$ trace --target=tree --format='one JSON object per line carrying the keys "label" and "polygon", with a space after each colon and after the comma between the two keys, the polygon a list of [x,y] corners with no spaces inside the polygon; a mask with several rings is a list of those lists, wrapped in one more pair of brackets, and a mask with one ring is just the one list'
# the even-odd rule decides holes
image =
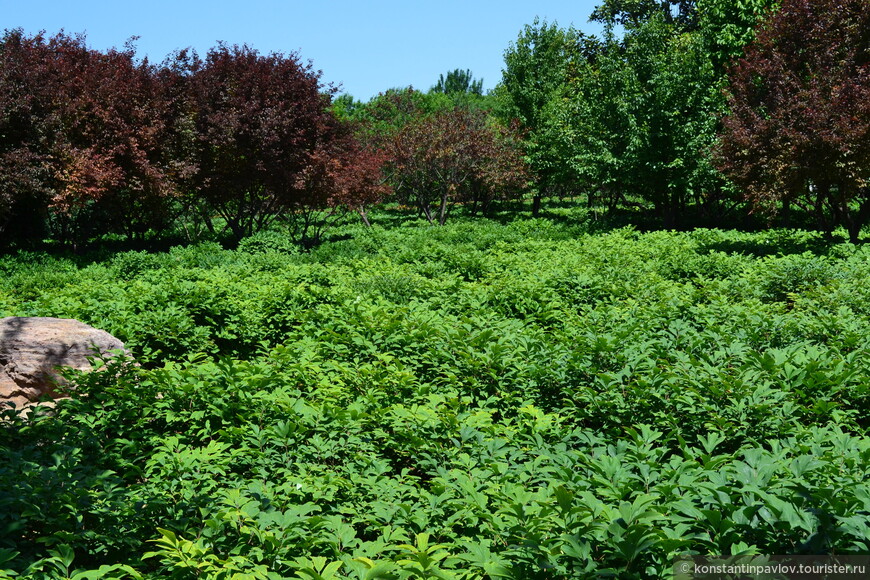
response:
{"label": "tree", "polygon": [[332,111],[338,118],[347,121],[355,120],[365,105],[360,101],[356,100],[353,96],[347,93],[343,93],[332,100]]}
{"label": "tree", "polygon": [[706,192],[716,187],[716,178],[709,156],[709,150],[715,140],[718,117],[723,107],[718,92],[718,78],[697,33],[680,33],[658,16],[627,35],[624,52],[611,54],[623,67],[623,85],[621,90],[604,98],[602,104],[616,100],[615,106],[627,116],[625,134],[615,136],[620,146],[620,163],[617,170],[623,173],[621,181],[627,192],[637,195],[652,203],[666,227],[675,227],[690,202],[701,203]]}
{"label": "tree", "polygon": [[321,94],[318,75],[295,58],[276,54],[262,56],[250,48],[218,46],[202,61],[191,51],[180,51],[157,68],[145,60],[137,62],[131,41],[123,50],[95,51],[88,48],[84,36],[27,37],[20,30],[7,32],[0,43],[0,233],[13,216],[28,212],[47,219],[60,241],[78,243],[92,234],[121,231],[131,238],[168,227],[175,198],[185,211],[197,212],[207,225],[216,212],[238,240],[282,216],[292,222],[298,216],[303,239],[323,229],[312,225],[311,212],[322,209],[334,213],[340,206],[358,209],[384,193],[379,156],[366,150],[354,138],[350,125],[337,117],[330,108],[331,88]]}
{"label": "tree", "polygon": [[524,166],[516,138],[508,130],[489,122],[485,113],[481,111],[455,109],[423,116],[401,128],[385,146],[389,180],[401,202],[418,208],[430,223],[443,225],[453,204],[458,201],[469,202],[476,205],[486,205],[497,195],[509,195],[522,189],[526,178]]}
{"label": "tree", "polygon": [[5,33],[0,51],[0,147],[1,195],[27,199],[33,209],[42,207],[60,240],[74,243],[83,239],[97,223],[103,231],[124,231],[130,236],[148,229],[163,210],[165,198],[173,192],[170,176],[164,171],[163,142],[167,135],[168,110],[159,80],[147,61],[135,62],[132,44],[122,51],[113,49],[103,53],[88,49],[84,36],[55,35],[47,40],[42,34],[29,38],[19,30]]}
{"label": "tree", "polygon": [[491,96],[483,96],[483,79],[475,80],[470,70],[456,69],[448,72],[446,76],[442,74],[435,86],[431,88],[427,96],[431,98],[443,96],[451,104],[450,108],[478,109],[485,110],[491,109]]}
{"label": "tree", "polygon": [[742,54],[744,47],[754,39],[757,25],[771,14],[779,6],[779,0],[742,0],[738,2],[731,0],[697,0],[696,8],[700,30],[704,39],[706,51],[709,55],[717,71],[726,72],[726,67],[734,59]]}
{"label": "tree", "polygon": [[525,26],[518,38],[504,53],[505,66],[501,83],[496,87],[495,94],[499,103],[495,113],[506,123],[516,120],[524,132],[527,159],[537,184],[532,210],[537,213],[543,195],[561,194],[570,191],[575,185],[566,162],[553,138],[551,113],[565,97],[567,89],[576,72],[596,56],[600,47],[599,42],[571,28],[563,29],[556,24],[535,20],[532,25]]}
{"label": "tree", "polygon": [[331,181],[334,199],[341,199],[343,205],[356,211],[366,226],[370,226],[367,211],[369,206],[383,201],[392,192],[382,171],[387,159],[384,153],[380,148],[385,138],[378,130],[391,134],[398,128],[391,126],[389,120],[380,128],[373,128],[370,123],[373,119],[368,109],[369,104],[356,101],[351,95],[343,94],[333,101],[333,111],[343,123],[348,132],[342,142],[344,146],[339,148],[340,154],[335,156],[332,165],[333,171],[325,173]]}
{"label": "tree", "polygon": [[710,162],[708,151],[716,135],[716,123],[723,104],[717,90],[717,77],[697,32],[685,32],[660,14],[653,14],[650,19],[627,31],[621,40],[609,35],[595,57],[578,64],[561,98],[552,100],[546,109],[546,120],[538,131],[538,148],[549,146],[548,158],[561,160],[556,167],[592,198],[605,201],[610,209],[630,203],[652,204],[665,227],[675,227],[690,203],[703,201],[707,192],[716,189],[719,181]]}
{"label": "tree", "polygon": [[320,242],[324,232],[344,210],[356,211],[366,225],[370,225],[367,216],[367,207],[382,201],[390,191],[382,170],[386,160],[385,155],[362,143],[355,137],[352,126],[346,123],[332,139],[320,142],[311,155],[311,162],[300,176],[300,189],[303,193],[294,205],[293,211],[282,213],[281,218],[289,227],[292,238],[299,241],[307,248]]}
{"label": "tree", "polygon": [[784,0],[781,8],[759,31],[755,41],[729,73],[728,98],[730,112],[723,121],[724,127],[717,153],[718,165],[743,191],[756,210],[771,215],[793,203],[811,212],[821,227],[845,226],[853,243],[858,240],[861,228],[870,216],[870,53],[870,8],[866,0]]}
{"label": "tree", "polygon": [[629,30],[636,29],[653,18],[658,17],[668,24],[678,25],[683,29],[694,27],[696,13],[695,8],[696,0],[604,0],[602,4],[596,7],[589,19],[603,23],[611,28],[617,25],[622,26]]}
{"label": "tree", "polygon": [[421,118],[439,112],[451,111],[455,106],[453,100],[443,93],[434,92],[424,93],[411,87],[390,89],[374,97],[367,103],[351,108],[343,108],[343,112],[348,120],[356,124],[357,134],[362,141],[374,148],[383,147],[397,132],[410,123],[417,121]]}
{"label": "tree", "polygon": [[319,75],[310,65],[302,65],[295,54],[287,56],[275,53],[264,56],[248,46],[229,46],[221,44],[208,52],[204,61],[192,58],[189,86],[193,106],[196,141],[194,156],[197,172],[191,177],[194,195],[202,196],[225,221],[237,240],[264,227],[282,215],[288,216],[328,197],[314,185],[326,186],[332,180],[310,177],[330,174],[322,165],[329,162],[335,139],[343,139],[346,131],[342,123],[330,110],[330,96],[320,92]]}
{"label": "tree", "polygon": [[38,80],[47,80],[47,75],[38,76],[42,61],[36,53],[37,40],[26,38],[21,30],[13,30],[5,33],[0,44],[0,233],[7,233],[24,214],[31,215],[30,229],[37,230],[36,223],[42,221],[51,194],[44,149],[39,146],[40,132],[35,120],[43,116],[48,104],[34,92],[41,84]]}
{"label": "tree", "polygon": [[543,111],[550,100],[558,97],[569,81],[576,63],[588,55],[587,50],[590,39],[572,28],[566,29],[560,28],[557,23],[541,22],[536,18],[532,25],[526,25],[515,43],[511,44],[504,54],[505,65],[502,80],[496,90],[501,100],[500,116],[508,120],[517,119],[524,128],[534,133],[541,124]]}
{"label": "tree", "polygon": [[[522,188],[511,179],[521,174],[525,176],[516,141],[512,133],[499,125],[489,122],[489,112],[483,107],[484,97],[470,92],[444,92],[434,89],[425,94],[409,87],[403,89],[390,89],[363,105],[355,105],[346,99],[337,104],[343,115],[352,123],[362,148],[356,159],[363,162],[379,159],[384,166],[387,178],[384,185],[392,189],[402,203],[415,206],[433,223],[443,223],[454,201],[468,202],[473,212],[487,208],[491,200],[509,187]],[[365,210],[366,202],[356,206],[364,222],[368,223]],[[466,82],[450,80],[448,86],[466,86]],[[458,71],[465,80],[471,79],[470,71]],[[382,195],[389,189],[379,189]]]}
{"label": "tree", "polygon": [[447,75],[441,74],[437,83],[431,88],[431,92],[449,94],[459,93],[463,94],[467,93],[480,96],[482,95],[483,79],[474,80],[473,76],[470,69],[463,70],[456,69],[447,73]]}
{"label": "tree", "polygon": [[179,175],[191,170],[185,160],[175,157],[170,144],[175,140],[177,109],[185,96],[171,90],[167,73],[146,60],[135,62],[135,48],[130,44],[123,51],[91,52],[90,76],[85,80],[91,98],[78,105],[90,114],[79,114],[75,138],[85,150],[107,160],[107,170],[118,177],[107,183],[96,205],[99,215],[105,219],[104,230],[123,233],[130,239],[143,237],[148,231],[161,231],[167,229],[173,217],[171,202],[177,194]]}

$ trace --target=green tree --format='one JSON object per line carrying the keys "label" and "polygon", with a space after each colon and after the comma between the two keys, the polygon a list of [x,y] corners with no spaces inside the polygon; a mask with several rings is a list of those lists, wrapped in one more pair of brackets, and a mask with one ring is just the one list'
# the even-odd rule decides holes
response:
{"label": "green tree", "polygon": [[491,97],[483,95],[483,79],[474,79],[471,70],[456,69],[448,72],[446,76],[441,74],[438,81],[429,91],[428,96],[439,100],[443,97],[447,97],[454,108],[475,109],[487,111],[492,108]]}
{"label": "green tree", "polygon": [[480,96],[482,95],[483,79],[474,79],[470,69],[463,70],[459,69],[447,72],[447,75],[441,74],[437,83],[431,88],[430,92],[443,93],[443,94],[468,93]]}
{"label": "green tree", "polygon": [[349,94],[345,93],[338,96],[332,100],[332,105],[331,109],[334,114],[341,119],[348,121],[352,121],[356,119],[360,110],[366,105]]}
{"label": "green tree", "polygon": [[601,5],[597,6],[590,17],[590,20],[604,23],[609,27],[622,26],[629,30],[640,27],[655,17],[661,18],[668,24],[678,25],[682,28],[693,27],[696,19],[695,0],[604,0]]}
{"label": "green tree", "polygon": [[534,210],[537,214],[542,195],[566,194],[576,186],[559,142],[552,130],[552,113],[566,96],[566,92],[577,70],[596,55],[600,49],[600,42],[572,28],[560,28],[557,24],[535,19],[532,25],[526,25],[515,43],[511,44],[504,54],[505,63],[502,80],[495,90],[497,101],[496,114],[505,121],[517,120],[525,135],[526,155],[536,183]]}
{"label": "green tree", "polygon": [[705,50],[700,34],[689,32],[675,33],[674,26],[655,16],[626,39],[625,61],[628,90],[617,98],[623,100],[631,132],[622,162],[628,190],[653,204],[666,227],[675,227],[690,203],[702,204],[709,194],[721,188],[721,182],[711,163],[709,151],[714,142],[723,105],[718,82],[719,78]]}
{"label": "green tree", "polygon": [[696,8],[698,17],[699,27],[705,43],[705,48],[716,68],[724,74],[726,66],[743,52],[744,48],[754,39],[757,26],[779,6],[779,0],[742,0],[738,2],[731,0],[698,0]]}
{"label": "green tree", "polygon": [[606,47],[594,61],[577,70],[567,97],[553,109],[550,142],[559,144],[560,154],[566,159],[571,172],[587,191],[597,192],[612,207],[628,202],[631,196],[652,205],[665,227],[674,227],[691,203],[700,204],[710,199],[710,193],[719,191],[723,184],[710,161],[709,150],[715,140],[718,118],[722,111],[723,99],[719,93],[718,76],[706,52],[699,32],[682,32],[679,25],[657,13],[649,20],[627,31],[621,40],[608,35]]}
{"label": "green tree", "polygon": [[346,99],[337,103],[339,114],[356,125],[358,137],[373,147],[381,147],[406,125],[423,117],[439,112],[448,111],[454,108],[454,102],[449,96],[442,93],[424,93],[411,87],[390,89],[374,97],[368,102],[348,106]]}
{"label": "green tree", "polygon": [[[532,149],[538,153],[536,167],[544,166],[561,183],[573,183],[612,208],[639,198],[644,204],[651,204],[664,225],[672,228],[683,219],[691,205],[709,214],[721,212],[727,199],[728,185],[712,164],[711,153],[726,105],[722,91],[726,64],[752,36],[752,26],[774,3],[770,0],[753,0],[733,6],[722,0],[675,1],[641,0],[609,0],[598,7],[591,17],[608,25],[600,48],[585,59],[575,59],[569,70],[569,82],[540,110]],[[614,33],[615,26],[625,27],[622,38]]]}

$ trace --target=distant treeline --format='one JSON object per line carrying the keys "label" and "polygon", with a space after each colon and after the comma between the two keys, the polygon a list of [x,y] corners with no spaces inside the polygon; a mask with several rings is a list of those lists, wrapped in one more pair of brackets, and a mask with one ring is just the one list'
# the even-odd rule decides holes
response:
{"label": "distant treeline", "polygon": [[613,210],[633,206],[655,217],[663,227],[684,227],[750,212],[786,223],[794,207],[822,230],[844,225],[855,242],[870,213],[870,6],[866,0],[696,0],[605,0],[591,16],[606,26],[601,38],[536,20],[507,48],[502,81],[487,95],[469,70],[457,69],[441,76],[427,93],[409,88],[390,89],[364,104],[321,84],[319,74],[293,54],[261,54],[247,46],[217,45],[202,58],[191,50],[180,50],[158,65],[136,59],[133,47],[102,52],[89,49],[83,36],[27,36],[20,30],[7,31],[0,42],[0,243],[49,238],[73,246],[110,233],[138,239],[170,232],[191,238],[224,233],[238,240],[281,220],[296,241],[315,244],[338,211],[355,210],[367,221],[366,207],[389,200],[415,208],[432,223],[444,223],[455,203],[464,203],[471,213],[486,213],[494,199],[531,197],[536,212],[547,197],[578,197]]}

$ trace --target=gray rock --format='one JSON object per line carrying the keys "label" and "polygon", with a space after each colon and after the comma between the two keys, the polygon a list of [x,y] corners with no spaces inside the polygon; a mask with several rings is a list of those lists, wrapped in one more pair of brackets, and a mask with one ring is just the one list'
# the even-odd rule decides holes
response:
{"label": "gray rock", "polygon": [[116,349],[124,349],[123,343],[108,333],[72,319],[29,317],[8,317],[0,319],[0,407],[12,402],[17,407],[23,407],[45,395],[57,398],[56,388],[62,379],[57,372],[58,367],[69,367],[85,371],[93,370],[87,358]]}

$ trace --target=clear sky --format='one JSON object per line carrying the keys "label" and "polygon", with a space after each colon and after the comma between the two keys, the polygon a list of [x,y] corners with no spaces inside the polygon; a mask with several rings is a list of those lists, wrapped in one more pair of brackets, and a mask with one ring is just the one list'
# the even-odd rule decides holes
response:
{"label": "clear sky", "polygon": [[440,74],[458,68],[471,70],[475,78],[483,78],[485,91],[493,88],[500,79],[504,52],[522,29],[537,16],[565,27],[572,25],[589,34],[599,34],[602,27],[587,20],[599,0],[484,1],[468,0],[376,0],[372,1],[320,0],[132,0],[0,0],[0,29],[23,28],[28,35],[44,30],[51,35],[63,29],[69,34],[85,32],[90,47],[100,50],[123,46],[130,37],[137,36],[137,55],[158,62],[178,48],[192,47],[202,55],[219,41],[249,45],[261,52],[297,52],[304,61],[311,60],[315,68],[323,71],[322,81],[342,86],[340,90],[364,101],[389,88],[411,86],[424,91],[436,83]]}

